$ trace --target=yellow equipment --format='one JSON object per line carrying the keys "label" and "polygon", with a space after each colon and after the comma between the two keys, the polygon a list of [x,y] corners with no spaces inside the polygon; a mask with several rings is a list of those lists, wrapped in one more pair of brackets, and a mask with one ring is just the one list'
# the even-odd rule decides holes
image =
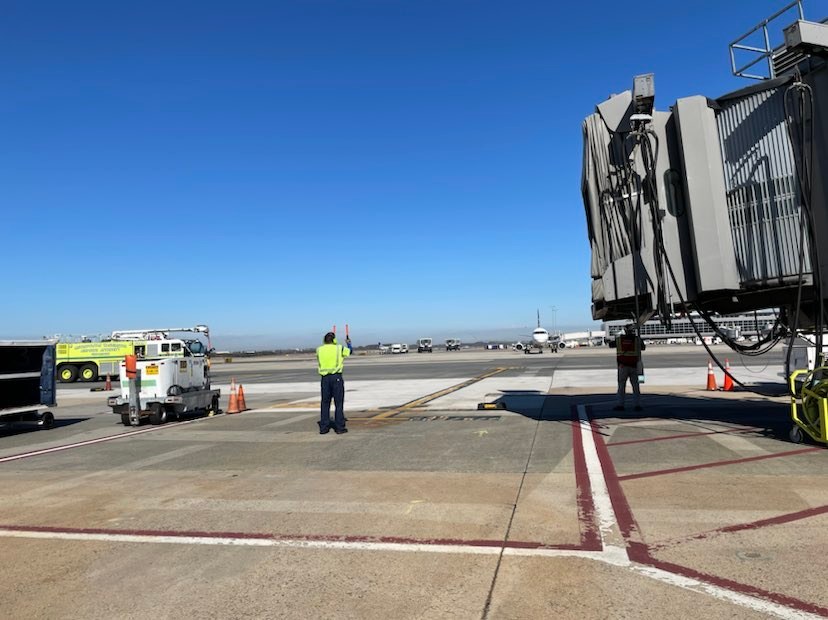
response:
{"label": "yellow equipment", "polygon": [[[791,416],[794,423],[789,435],[792,442],[800,443],[804,440],[803,431],[816,441],[828,445],[828,367],[823,366],[810,370],[798,370],[791,374],[789,380],[791,391]],[[797,378],[804,375],[803,379],[798,382]]]}

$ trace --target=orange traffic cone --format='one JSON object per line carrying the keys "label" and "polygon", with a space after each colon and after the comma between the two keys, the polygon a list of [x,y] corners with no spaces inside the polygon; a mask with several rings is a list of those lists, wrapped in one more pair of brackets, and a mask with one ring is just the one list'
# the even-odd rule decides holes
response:
{"label": "orange traffic cone", "polygon": [[240,412],[237,396],[236,388],[234,378],[231,381],[231,390],[229,400],[228,408],[226,412],[228,414],[235,414]]}
{"label": "orange traffic cone", "polygon": [[106,377],[104,391],[111,391],[112,389],[111,378],[109,374],[107,374]]}
{"label": "orange traffic cone", "polygon": [[238,388],[238,393],[237,400],[239,411],[242,412],[247,410],[244,393],[241,383]]}
{"label": "orange traffic cone", "polygon": [[734,385],[732,377],[730,373],[729,359],[726,358],[725,371],[724,381],[723,386],[723,391],[733,391]]}
{"label": "orange traffic cone", "polygon": [[707,386],[707,391],[715,391],[718,389],[717,386],[712,364],[712,361],[709,361],[708,365]]}

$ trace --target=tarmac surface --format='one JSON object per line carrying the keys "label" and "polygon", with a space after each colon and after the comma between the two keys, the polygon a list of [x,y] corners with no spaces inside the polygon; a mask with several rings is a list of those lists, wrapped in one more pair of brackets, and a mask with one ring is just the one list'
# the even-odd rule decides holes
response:
{"label": "tarmac surface", "polygon": [[[653,347],[645,353],[644,412],[615,411],[613,352],[603,348],[530,356],[507,351],[355,356],[346,362],[346,406],[349,434],[318,434],[319,387],[311,358],[247,359],[212,366],[226,407],[229,378],[245,385],[248,412],[191,418],[161,426],[124,427],[105,405],[106,395],[81,384],[60,387],[55,428],[40,431],[21,425],[0,430],[0,575],[4,616],[16,618],[297,618],[668,618],[828,617],[827,571],[828,453],[821,445],[790,443],[789,399],[748,392],[706,392],[707,355],[691,347]],[[764,388],[776,382],[783,358],[731,361],[735,377]],[[479,402],[506,408],[478,411]]]}

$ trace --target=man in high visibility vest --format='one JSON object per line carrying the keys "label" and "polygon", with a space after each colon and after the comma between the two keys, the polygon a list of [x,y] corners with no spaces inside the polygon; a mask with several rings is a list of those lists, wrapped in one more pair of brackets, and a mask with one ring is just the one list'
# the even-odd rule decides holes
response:
{"label": "man in high visibility vest", "polygon": [[636,333],[633,324],[625,327],[624,333],[619,335],[614,342],[610,342],[610,346],[616,348],[616,359],[618,367],[618,388],[617,395],[618,403],[613,410],[624,411],[626,385],[628,379],[631,384],[634,398],[634,411],[641,411],[639,380],[639,369],[641,362],[641,352],[647,348]]}
{"label": "man in high visibility vest", "polygon": [[352,351],[351,339],[346,337],[346,346],[338,345],[335,332],[328,332],[323,339],[324,344],[316,349],[316,353],[318,364],[318,371],[321,378],[321,407],[319,427],[321,434],[327,434],[331,428],[330,409],[332,398],[335,405],[334,429],[337,434],[347,433],[344,414],[344,383],[343,376],[344,358],[348,357]]}

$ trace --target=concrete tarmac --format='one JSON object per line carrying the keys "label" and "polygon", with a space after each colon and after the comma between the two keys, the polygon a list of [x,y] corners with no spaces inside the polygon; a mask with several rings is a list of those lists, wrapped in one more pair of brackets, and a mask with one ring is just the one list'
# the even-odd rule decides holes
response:
{"label": "concrete tarmac", "polygon": [[[261,618],[653,618],[698,616],[713,618],[828,617],[828,597],[821,583],[826,570],[828,495],[823,488],[828,465],[822,445],[789,443],[788,401],[745,392],[703,392],[707,361],[685,347],[683,351],[650,352],[645,362],[673,385],[643,385],[643,412],[615,411],[613,358],[606,350],[570,351],[558,356],[527,356],[505,352],[410,355],[403,361],[353,357],[346,369],[348,435],[318,434],[318,384],[311,360],[260,360],[214,366],[216,381],[243,380],[250,410],[241,414],[191,418],[161,426],[124,427],[104,405],[106,395],[77,385],[61,388],[54,430],[0,429],[0,574],[4,614],[9,617],[138,618],[218,617]],[[597,383],[576,386],[571,373],[596,373]],[[506,409],[477,410],[479,401],[503,405]]]}

